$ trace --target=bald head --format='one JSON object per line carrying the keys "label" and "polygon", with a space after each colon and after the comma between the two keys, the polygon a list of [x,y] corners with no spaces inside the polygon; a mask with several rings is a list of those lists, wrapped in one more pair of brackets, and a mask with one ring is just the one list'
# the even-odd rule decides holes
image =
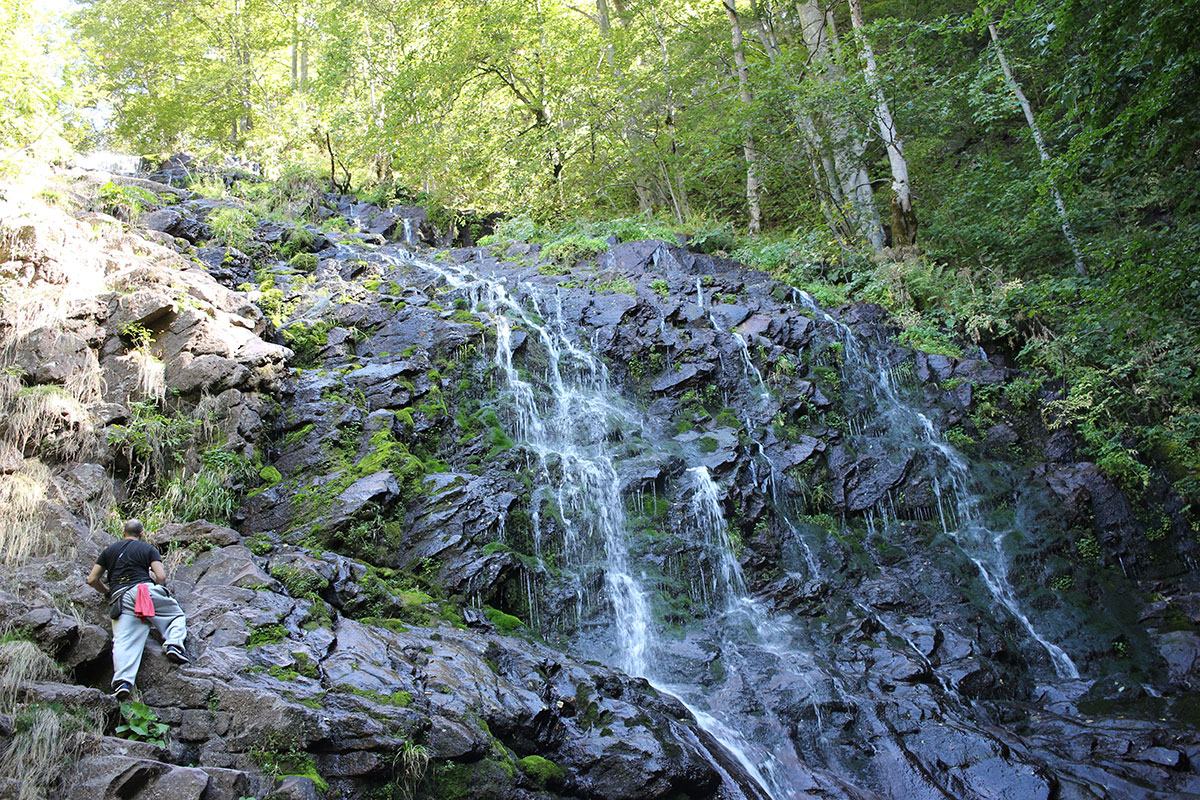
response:
{"label": "bald head", "polygon": [[142,522],[137,519],[130,519],[124,523],[123,532],[125,537],[141,538],[144,530]]}

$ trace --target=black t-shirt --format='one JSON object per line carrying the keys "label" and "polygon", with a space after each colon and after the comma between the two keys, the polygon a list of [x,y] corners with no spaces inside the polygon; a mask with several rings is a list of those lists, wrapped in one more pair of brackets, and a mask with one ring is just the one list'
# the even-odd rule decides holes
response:
{"label": "black t-shirt", "polygon": [[122,588],[153,580],[149,573],[151,562],[163,560],[160,554],[155,547],[141,540],[135,539],[124,539],[108,546],[97,559],[97,563],[107,570],[110,592]]}

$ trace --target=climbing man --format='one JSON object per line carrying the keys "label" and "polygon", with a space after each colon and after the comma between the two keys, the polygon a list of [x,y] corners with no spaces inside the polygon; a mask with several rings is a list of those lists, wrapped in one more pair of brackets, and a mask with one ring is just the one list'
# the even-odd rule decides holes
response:
{"label": "climbing man", "polygon": [[[166,578],[160,553],[154,546],[142,541],[143,525],[138,519],[130,519],[124,524],[123,539],[110,545],[100,554],[87,579],[88,585],[109,596],[114,637],[113,646],[114,675],[112,684],[114,698],[124,700],[132,692],[151,623],[157,628],[165,643],[163,651],[167,658],[177,664],[190,663],[183,646],[186,635],[186,620],[182,610],[165,587]],[[106,569],[108,586],[100,577]]]}

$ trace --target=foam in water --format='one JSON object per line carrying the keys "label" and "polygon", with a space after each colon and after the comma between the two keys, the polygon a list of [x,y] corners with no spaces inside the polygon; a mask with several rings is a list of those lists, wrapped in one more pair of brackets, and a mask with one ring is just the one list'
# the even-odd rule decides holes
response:
{"label": "foam in water", "polygon": [[137,174],[141,160],[139,156],[129,155],[105,151],[97,151],[90,153],[78,155],[75,159],[75,164],[84,169],[107,172],[115,174],[132,175]]}

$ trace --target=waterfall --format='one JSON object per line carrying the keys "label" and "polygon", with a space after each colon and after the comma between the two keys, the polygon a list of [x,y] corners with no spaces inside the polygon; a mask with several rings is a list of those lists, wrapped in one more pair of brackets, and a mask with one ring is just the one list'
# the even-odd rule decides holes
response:
{"label": "waterfall", "polygon": [[720,503],[720,489],[712,479],[707,467],[699,466],[687,469],[687,474],[693,480],[694,487],[689,506],[689,516],[698,531],[702,533],[705,541],[718,564],[719,581],[715,573],[713,580],[713,592],[715,597],[723,598],[727,610],[747,596],[743,574],[728,533]]}
{"label": "waterfall", "polygon": [[[797,797],[797,787],[811,785],[811,775],[790,740],[788,726],[770,710],[748,718],[741,710],[759,683],[747,670],[779,669],[802,676],[813,667],[806,654],[792,646],[786,623],[771,619],[761,604],[749,597],[721,505],[723,492],[704,466],[685,469],[678,486],[684,513],[674,523],[683,536],[699,545],[712,574],[700,595],[708,600],[697,622],[718,642],[727,665],[724,688],[711,694],[698,691],[694,671],[707,668],[689,649],[679,650],[660,640],[646,582],[631,558],[622,486],[608,433],[648,428],[648,422],[609,385],[604,363],[578,344],[578,334],[565,323],[559,297],[522,283],[519,303],[502,282],[472,274],[464,267],[413,259],[409,262],[440,276],[454,289],[466,292],[474,307],[486,310],[497,331],[493,362],[502,376],[502,406],[507,406],[513,437],[533,455],[535,533],[545,527],[539,501],[551,501],[561,517],[562,559],[558,565],[573,584],[581,631],[576,646],[632,674],[647,678],[661,691],[677,697],[758,786],[759,794],[777,800]],[[539,379],[524,375],[515,367],[512,343],[515,325],[525,330],[544,352],[545,366]],[[596,623],[585,615],[607,604],[602,646],[588,638]],[[656,451],[679,447],[664,434],[653,440]],[[597,570],[603,573],[603,581],[587,580]],[[813,689],[807,676],[799,679]],[[602,586],[602,597],[592,596]]]}
{"label": "waterfall", "polygon": [[402,219],[403,229],[403,239],[404,243],[410,246],[414,244],[414,220],[410,217],[405,217]]}
{"label": "waterfall", "polygon": [[[654,648],[654,634],[646,591],[633,571],[629,554],[621,481],[606,443],[611,426],[632,428],[642,421],[609,385],[607,370],[599,359],[577,345],[566,332],[559,298],[539,296],[533,286],[524,287],[534,300],[532,314],[513,298],[502,283],[475,276],[462,267],[442,266],[422,261],[417,264],[442,276],[452,287],[468,291],[475,307],[485,308],[496,326],[496,345],[492,361],[504,377],[502,406],[509,413],[515,439],[536,457],[535,501],[549,501],[561,516],[564,557],[574,588],[578,616],[596,600],[585,576],[597,569],[603,572],[604,599],[610,604],[615,638],[610,656],[629,674],[646,676]],[[513,361],[513,321],[535,337],[545,351],[547,363],[540,387],[521,375]],[[536,542],[540,556],[543,542]]]}
{"label": "waterfall", "polygon": [[99,151],[90,153],[76,155],[75,164],[82,169],[107,172],[119,175],[135,175],[138,171],[141,160],[141,156],[121,154],[107,151]]}
{"label": "waterfall", "polygon": [[870,392],[876,405],[876,415],[890,435],[905,436],[905,444],[928,457],[930,475],[935,491],[942,531],[974,565],[994,601],[1008,612],[1047,654],[1058,676],[1062,678],[1079,678],[1078,669],[1065,651],[1038,631],[1021,607],[1008,576],[1008,560],[1004,550],[1005,541],[1013,531],[1005,528],[991,529],[986,521],[980,495],[972,486],[969,464],[961,454],[941,437],[931,419],[901,398],[894,372],[882,359],[868,354],[850,329],[821,309],[807,293],[797,291],[793,298],[837,331],[843,346],[844,365],[855,367],[854,375],[865,376],[870,383]]}

